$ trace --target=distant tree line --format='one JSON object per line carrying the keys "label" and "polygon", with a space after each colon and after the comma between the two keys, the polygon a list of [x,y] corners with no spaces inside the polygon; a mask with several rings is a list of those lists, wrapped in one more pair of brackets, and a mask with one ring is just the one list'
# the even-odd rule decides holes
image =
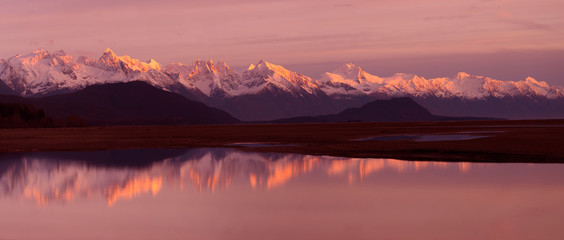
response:
{"label": "distant tree line", "polygon": [[68,116],[65,118],[53,118],[49,116],[42,110],[31,105],[20,103],[0,103],[0,128],[33,128],[56,127],[77,127],[86,126],[85,122],[82,118],[74,116]]}

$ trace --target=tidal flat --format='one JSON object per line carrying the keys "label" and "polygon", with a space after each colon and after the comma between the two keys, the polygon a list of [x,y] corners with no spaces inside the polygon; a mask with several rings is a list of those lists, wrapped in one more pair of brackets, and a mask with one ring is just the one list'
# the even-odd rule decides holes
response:
{"label": "tidal flat", "polygon": [[0,130],[0,155],[12,152],[61,151],[90,151],[132,149],[210,148],[233,148],[244,151],[290,153],[347,157],[376,158],[388,158],[425,161],[498,162],[564,163],[564,120],[500,120],[496,121],[410,122],[378,123],[362,123],[358,122],[311,124],[260,124],[214,125],[158,126],[123,126],[64,128],[38,128],[4,129]]}

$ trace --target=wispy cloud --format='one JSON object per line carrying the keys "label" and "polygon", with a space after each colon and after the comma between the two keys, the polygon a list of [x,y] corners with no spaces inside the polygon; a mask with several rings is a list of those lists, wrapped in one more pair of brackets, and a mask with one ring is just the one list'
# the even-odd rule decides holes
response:
{"label": "wispy cloud", "polygon": [[279,44],[281,43],[286,44],[305,43],[309,43],[313,42],[317,43],[330,41],[333,42],[337,41],[338,42],[363,41],[367,41],[372,39],[371,37],[365,34],[349,33],[345,33],[341,34],[330,34],[312,35],[284,36],[274,36],[252,37],[233,40],[231,39],[225,39],[225,41],[229,41],[234,44],[241,44],[245,45],[250,44],[250,45],[257,44]]}
{"label": "wispy cloud", "polygon": [[143,0],[101,0],[97,1],[81,0],[4,0],[0,9],[0,57],[10,56],[20,52],[27,52],[36,48],[75,50],[98,52],[108,47],[142,59],[155,58],[160,62],[189,61],[195,58],[224,58],[234,65],[247,64],[249,59],[271,58],[300,63],[362,59],[393,58],[399,55],[418,55],[456,54],[467,52],[494,52],[502,47],[512,49],[564,46],[564,20],[561,13],[564,9],[564,2],[557,0],[474,0],[462,1],[440,0],[403,0],[399,1],[387,0],[226,0],[204,1],[167,0],[163,1]]}
{"label": "wispy cloud", "polygon": [[501,21],[512,24],[522,29],[534,30],[549,31],[555,31],[556,29],[555,27],[550,25],[537,22],[533,20],[529,20],[522,18],[516,17],[515,15],[508,12],[502,11],[497,14],[496,18]]}

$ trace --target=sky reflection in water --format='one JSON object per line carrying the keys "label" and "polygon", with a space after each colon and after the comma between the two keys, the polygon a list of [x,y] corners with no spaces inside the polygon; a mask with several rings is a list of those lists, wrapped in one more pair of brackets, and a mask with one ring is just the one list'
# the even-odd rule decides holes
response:
{"label": "sky reflection in water", "polygon": [[192,149],[188,150],[130,150],[78,153],[35,153],[2,155],[0,163],[0,239],[156,239],[347,239],[563,239],[564,233],[560,227],[564,214],[564,165],[544,164],[488,164],[402,161],[390,159],[357,159],[289,154],[249,153],[226,149]]}

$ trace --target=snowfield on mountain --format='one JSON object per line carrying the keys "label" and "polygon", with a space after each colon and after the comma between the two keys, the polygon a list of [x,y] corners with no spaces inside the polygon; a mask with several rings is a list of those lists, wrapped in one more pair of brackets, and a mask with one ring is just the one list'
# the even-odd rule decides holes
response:
{"label": "snowfield on mountain", "polygon": [[17,55],[0,61],[0,79],[15,93],[22,96],[47,95],[63,90],[78,90],[90,85],[105,83],[137,81],[144,81],[163,89],[173,91],[179,87],[198,90],[207,96],[236,96],[256,93],[269,84],[288,92],[305,91],[312,94],[319,89],[331,96],[363,95],[455,97],[472,99],[474,98],[516,96],[541,96],[552,99],[564,96],[564,87],[550,86],[545,81],[538,81],[531,77],[518,81],[502,81],[482,76],[477,76],[462,72],[456,76],[427,79],[418,75],[400,73],[387,77],[374,76],[364,71],[359,67],[350,63],[345,64],[332,72],[328,72],[316,79],[288,70],[283,67],[262,60],[256,65],[252,64],[248,69],[240,73],[233,72],[224,61],[217,62],[198,60],[189,65],[178,63],[172,63],[163,67],[153,59],[145,62],[126,56],[118,56],[108,48],[98,60],[82,56],[76,60],[62,50],[52,53],[45,50],[37,50],[25,55]]}
{"label": "snowfield on mountain", "polygon": [[[81,56],[76,59],[62,50],[54,52],[43,50],[37,50],[25,55],[18,55],[0,61],[0,94],[10,94],[28,97],[54,95],[76,91],[92,85],[136,81],[144,81],[159,89],[178,93],[190,99],[197,100],[225,110],[244,120],[261,120],[308,115],[335,113],[349,107],[357,107],[371,100],[398,97],[410,97],[418,99],[451,100],[479,103],[498,99],[533,99],[530,101],[564,99],[564,88],[560,86],[550,86],[547,82],[538,81],[531,77],[518,81],[503,81],[461,72],[457,76],[428,79],[414,74],[399,73],[385,77],[375,76],[364,71],[358,66],[348,62],[332,72],[328,72],[315,79],[262,60],[241,72],[234,72],[224,61],[198,60],[188,65],[173,63],[163,66],[154,60],[142,61],[126,56],[117,56],[112,50],[108,49],[97,59]],[[430,109],[443,110],[428,105],[425,101],[421,100],[421,104]],[[559,105],[549,107],[558,112]],[[260,110],[264,115],[251,112]],[[437,114],[449,114],[449,112],[437,112]]]}

